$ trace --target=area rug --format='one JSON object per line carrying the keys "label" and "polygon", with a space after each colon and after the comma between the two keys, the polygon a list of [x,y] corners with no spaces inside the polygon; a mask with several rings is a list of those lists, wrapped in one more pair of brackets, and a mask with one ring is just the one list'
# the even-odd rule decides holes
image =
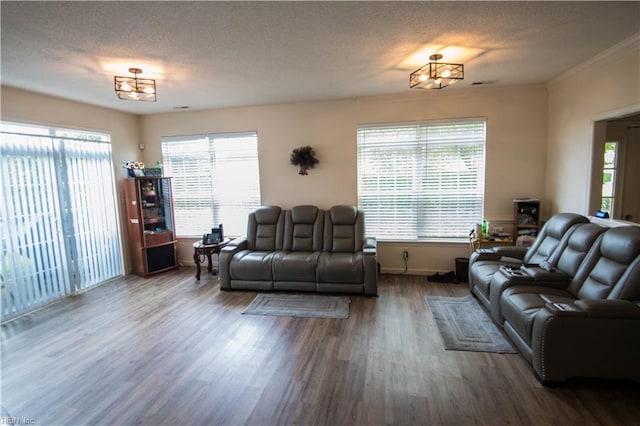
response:
{"label": "area rug", "polygon": [[447,350],[507,353],[516,353],[516,352],[487,314],[478,303],[473,296],[469,295],[463,297],[447,297],[425,296],[431,310]]}
{"label": "area rug", "polygon": [[243,314],[281,316],[300,317],[323,318],[348,318],[349,314],[349,306],[350,300],[348,297],[336,296],[309,295],[273,294],[258,294],[248,307],[243,312]]}

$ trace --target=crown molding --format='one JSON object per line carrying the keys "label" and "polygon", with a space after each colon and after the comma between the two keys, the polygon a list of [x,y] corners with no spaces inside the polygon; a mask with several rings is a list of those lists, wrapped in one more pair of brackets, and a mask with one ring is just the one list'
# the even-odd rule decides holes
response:
{"label": "crown molding", "polygon": [[598,54],[584,62],[579,64],[550,80],[547,85],[550,86],[554,86],[590,67],[610,61],[614,61],[629,54],[640,52],[640,31],[632,36]]}

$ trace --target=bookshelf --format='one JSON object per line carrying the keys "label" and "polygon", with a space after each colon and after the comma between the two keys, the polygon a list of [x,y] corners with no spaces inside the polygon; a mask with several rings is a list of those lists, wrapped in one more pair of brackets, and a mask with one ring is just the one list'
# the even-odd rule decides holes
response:
{"label": "bookshelf", "polygon": [[514,199],[514,238],[516,239],[516,243],[521,242],[521,245],[526,245],[534,240],[540,230],[540,200],[529,198]]}

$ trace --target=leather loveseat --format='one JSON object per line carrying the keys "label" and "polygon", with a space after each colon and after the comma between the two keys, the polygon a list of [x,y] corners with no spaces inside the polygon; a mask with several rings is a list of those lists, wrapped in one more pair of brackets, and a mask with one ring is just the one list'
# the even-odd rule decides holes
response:
{"label": "leather loveseat", "polygon": [[377,295],[377,246],[375,238],[364,238],[364,213],[353,206],[335,206],[326,211],[314,206],[305,205],[284,210],[276,206],[264,206],[249,214],[246,237],[233,241],[221,250],[219,263],[221,290],[299,291]]}
{"label": "leather loveseat", "polygon": [[[472,291],[487,307],[494,321],[501,326],[524,358],[530,362],[538,379],[544,384],[563,381],[571,377],[629,379],[640,381],[640,266],[640,227],[632,226],[605,228],[579,219],[570,221],[557,229],[565,228],[565,232],[550,231],[556,241],[551,252],[534,263],[511,266],[505,262],[491,274],[487,292],[482,292],[483,287],[471,282]],[[559,222],[555,216],[546,223],[555,227],[569,218],[564,214]],[[474,277],[470,269],[470,282]]]}

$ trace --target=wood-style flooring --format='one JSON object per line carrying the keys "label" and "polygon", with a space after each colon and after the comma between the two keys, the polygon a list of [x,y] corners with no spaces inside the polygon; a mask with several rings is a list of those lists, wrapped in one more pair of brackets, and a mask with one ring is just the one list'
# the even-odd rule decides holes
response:
{"label": "wood-style flooring", "polygon": [[216,278],[205,273],[198,283],[191,267],[149,278],[125,277],[11,322],[2,326],[1,402],[3,411],[22,424],[51,425],[343,425],[596,425],[640,425],[640,385],[625,382],[573,381],[557,388],[544,388],[536,381],[528,364],[517,354],[446,351],[425,300],[425,295],[462,296],[469,292],[466,284],[428,283],[423,276],[381,275],[378,299],[352,295],[349,319],[320,319],[240,315],[257,293],[253,292],[220,292]]}

